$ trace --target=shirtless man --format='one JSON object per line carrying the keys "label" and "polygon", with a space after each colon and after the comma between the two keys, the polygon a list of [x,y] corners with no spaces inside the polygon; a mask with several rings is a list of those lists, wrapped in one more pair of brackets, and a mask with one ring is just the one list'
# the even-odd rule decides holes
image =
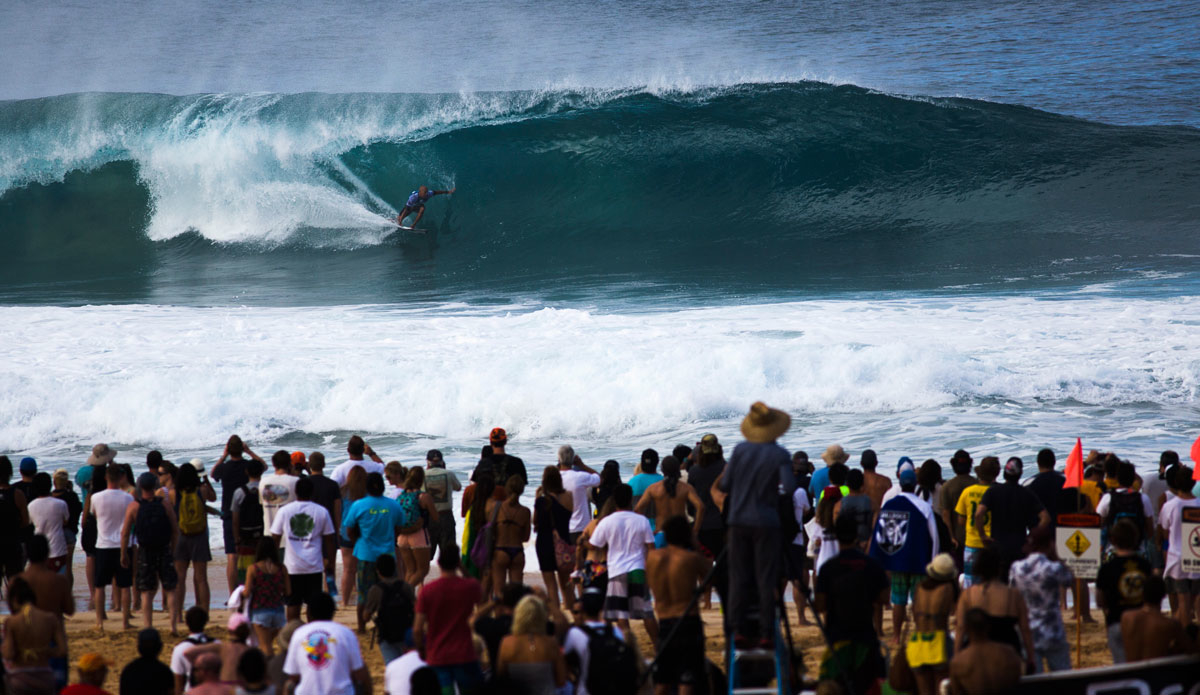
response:
{"label": "shirtless man", "polygon": [[990,622],[987,614],[981,608],[973,608],[967,612],[964,620],[969,645],[951,660],[950,667],[950,691],[955,695],[997,695],[1010,692],[1016,687],[1025,668],[1022,660],[1011,646],[991,641],[988,636]]}
{"label": "shirtless man", "polygon": [[65,657],[67,642],[63,623],[52,613],[37,608],[34,590],[27,581],[18,577],[9,584],[8,602],[12,614],[4,622],[4,639],[1,651],[6,667],[5,681],[9,692],[25,695],[53,695],[57,690],[54,673],[50,666],[50,658]]}
{"label": "shirtless man", "polygon": [[41,535],[35,535],[26,545],[29,562],[28,567],[18,576],[37,588],[36,606],[40,609],[52,613],[61,620],[66,616],[72,616],[75,612],[75,602],[72,594],[70,581],[67,577],[48,568],[49,545],[47,539]]}
{"label": "shirtless man", "polygon": [[870,499],[873,513],[878,514],[885,495],[892,486],[892,482],[887,476],[876,473],[878,462],[877,456],[873,449],[863,450],[860,461],[864,479],[863,490]]}
{"label": "shirtless man", "polygon": [[[203,683],[204,679],[200,672],[201,664],[212,657],[216,657],[215,663],[217,667],[218,680],[222,683],[236,683],[238,679],[237,666],[243,654],[251,648],[247,643],[251,630],[251,624],[242,613],[234,613],[228,624],[232,638],[223,642],[216,641],[191,647],[184,653],[184,657],[193,663],[192,671],[197,681]],[[197,692],[194,688],[187,691],[191,693]]]}
{"label": "shirtless man", "polygon": [[[646,562],[647,575],[663,640],[653,672],[656,695],[668,695],[676,685],[680,695],[692,695],[696,684],[702,682],[705,675],[705,645],[704,626],[696,606],[685,614],[698,586],[706,578],[712,562],[692,549],[692,533],[685,516],[677,515],[660,521],[658,528],[665,538],[666,547],[649,552]],[[663,483],[656,483],[650,491]],[[674,635],[667,639],[674,629]]]}
{"label": "shirtless man", "polygon": [[1126,663],[1191,653],[1193,645],[1180,622],[1162,614],[1161,606],[1165,593],[1165,584],[1160,577],[1152,575],[1143,584],[1144,605],[1137,609],[1124,611],[1121,618],[1121,628],[1126,658]]}
{"label": "shirtless man", "polygon": [[704,516],[704,504],[692,486],[680,480],[681,475],[679,462],[674,456],[667,456],[662,461],[661,468],[664,479],[649,486],[637,504],[634,511],[640,514],[646,514],[653,503],[655,512],[655,528],[660,530],[655,534],[656,548],[665,547],[663,529],[666,521],[674,517],[686,517],[687,507],[689,502],[696,511],[696,517],[693,526],[693,532],[698,534]]}
{"label": "shirtless man", "polygon": [[187,691],[191,695],[231,695],[234,691],[234,685],[222,683],[220,679],[222,668],[221,657],[214,653],[201,654],[197,659],[193,668],[198,684]]}

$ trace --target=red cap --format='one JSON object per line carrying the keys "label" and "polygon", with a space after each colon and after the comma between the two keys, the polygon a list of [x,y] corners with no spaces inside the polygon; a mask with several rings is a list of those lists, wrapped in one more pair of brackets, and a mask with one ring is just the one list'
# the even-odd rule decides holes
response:
{"label": "red cap", "polygon": [[300,451],[296,451],[291,453],[290,459],[293,466],[301,466],[306,464],[306,457],[304,453]]}

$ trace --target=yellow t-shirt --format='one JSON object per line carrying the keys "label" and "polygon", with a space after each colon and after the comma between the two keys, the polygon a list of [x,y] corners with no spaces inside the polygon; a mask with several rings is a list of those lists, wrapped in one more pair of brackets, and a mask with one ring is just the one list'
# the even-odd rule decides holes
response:
{"label": "yellow t-shirt", "polygon": [[1098,505],[1102,495],[1099,485],[1095,480],[1084,480],[1080,486],[1081,493],[1091,501],[1091,510],[1094,511]]}
{"label": "yellow t-shirt", "polygon": [[[967,487],[961,494],[954,510],[956,514],[965,517],[965,546],[971,548],[978,549],[983,547],[982,538],[975,524],[975,515],[980,501],[986,491],[991,486],[986,484],[978,484]],[[990,534],[991,529],[989,512],[984,528]]]}

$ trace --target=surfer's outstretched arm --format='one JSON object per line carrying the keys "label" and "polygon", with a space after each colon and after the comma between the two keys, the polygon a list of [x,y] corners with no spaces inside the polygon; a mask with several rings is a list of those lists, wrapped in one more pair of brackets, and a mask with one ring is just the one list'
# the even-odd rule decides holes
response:
{"label": "surfer's outstretched arm", "polygon": [[435,195],[452,194],[456,191],[456,187],[448,190],[437,190],[431,192]]}

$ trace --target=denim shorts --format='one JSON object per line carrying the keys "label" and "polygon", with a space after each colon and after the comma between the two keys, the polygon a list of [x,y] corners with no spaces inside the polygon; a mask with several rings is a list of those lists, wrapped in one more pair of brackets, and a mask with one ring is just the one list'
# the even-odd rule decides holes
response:
{"label": "denim shorts", "polygon": [[275,609],[266,609],[252,610],[250,616],[250,620],[252,624],[269,629],[282,629],[286,623],[285,611],[282,607]]}

